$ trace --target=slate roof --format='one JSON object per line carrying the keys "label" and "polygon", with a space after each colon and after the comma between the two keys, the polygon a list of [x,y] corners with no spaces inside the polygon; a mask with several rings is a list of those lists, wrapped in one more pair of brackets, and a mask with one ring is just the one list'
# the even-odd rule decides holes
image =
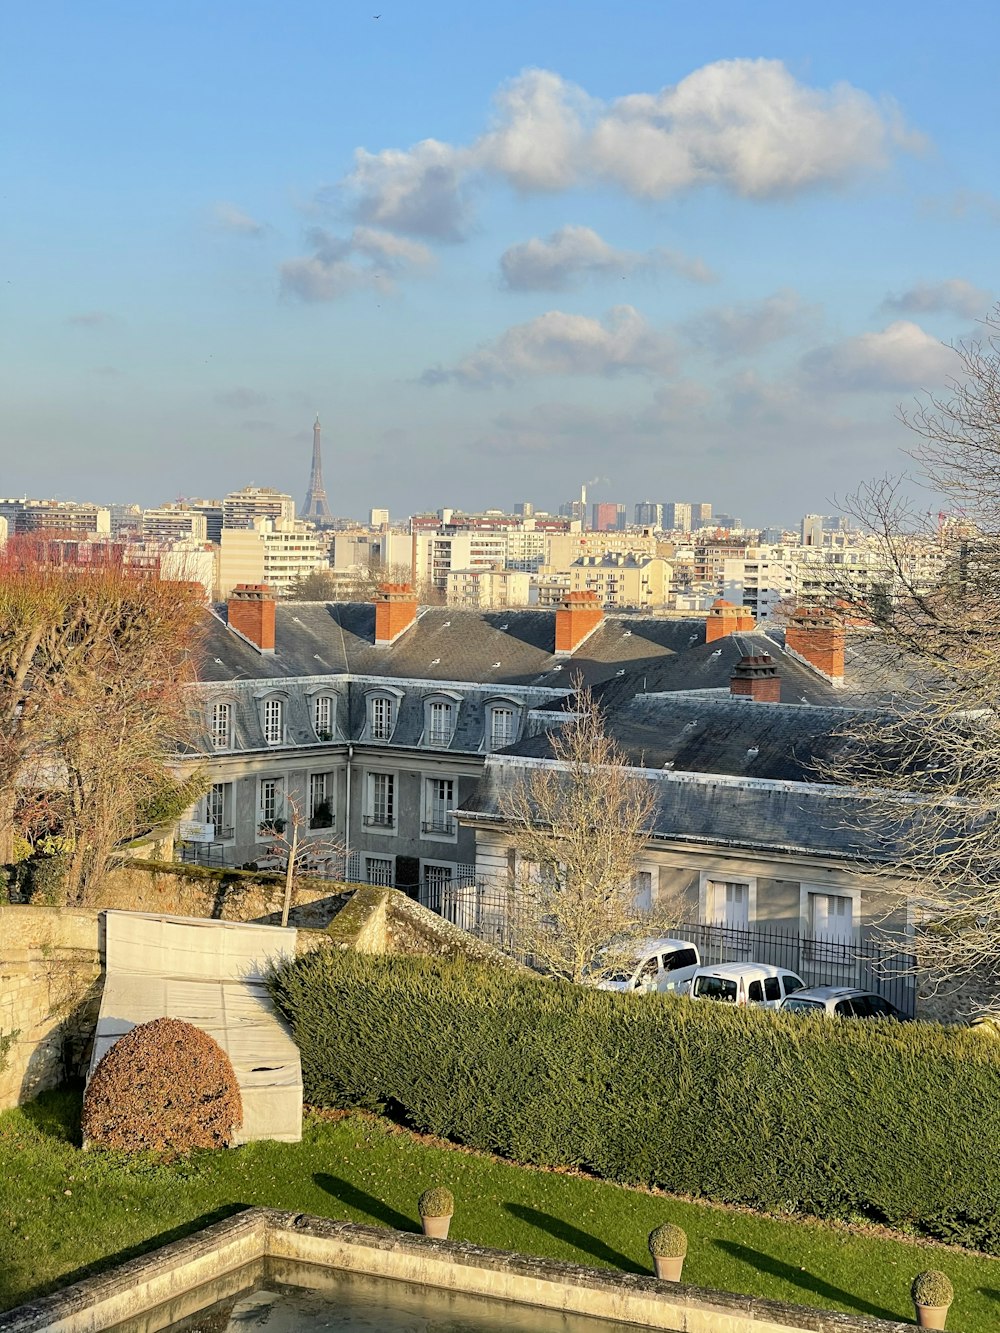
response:
{"label": "slate roof", "polygon": [[[884,817],[884,810],[853,789],[770,780],[643,770],[644,776],[657,787],[657,803],[650,834],[654,840],[693,842],[771,852],[782,851],[840,858],[867,857],[890,863],[896,860],[903,840]],[[478,787],[458,812],[461,823],[502,822],[498,792],[537,761],[506,754],[488,757]]]}
{"label": "slate roof", "polygon": [[[826,768],[853,745],[845,734],[845,723],[859,721],[859,711],[827,706],[762,703],[728,695],[694,697],[680,693],[638,695],[609,707],[604,699],[606,727],[635,766],[700,773],[714,773],[792,781],[829,781]],[[551,756],[551,731],[535,724],[534,731],[504,753],[542,758]],[[544,723],[544,718],[536,715],[536,723]]]}
{"label": "slate roof", "polygon": [[208,617],[199,670],[201,680],[268,679],[334,674],[372,675],[386,678],[548,686],[564,690],[579,673],[585,685],[598,687],[610,704],[639,693],[709,688],[728,690],[732,668],[742,655],[770,649],[780,664],[783,702],[846,703],[845,695],[787,655],[777,645],[758,634],[734,636],[706,646],[704,618],[667,619],[638,615],[609,615],[571,657],[554,654],[554,610],[517,610],[493,612],[445,607],[421,608],[417,622],[391,646],[374,646],[375,609],[370,603],[279,602],[276,607],[276,652],[262,654],[226,627],[224,607]]}

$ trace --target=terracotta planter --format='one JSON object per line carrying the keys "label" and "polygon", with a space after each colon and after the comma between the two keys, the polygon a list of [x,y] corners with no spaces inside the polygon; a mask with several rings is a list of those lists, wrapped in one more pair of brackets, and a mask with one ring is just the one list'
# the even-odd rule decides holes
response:
{"label": "terracotta planter", "polygon": [[656,1276],[658,1279],[676,1282],[680,1280],[684,1261],[683,1257],[654,1256],[653,1259]]}
{"label": "terracotta planter", "polygon": [[940,1306],[929,1306],[916,1304],[915,1308],[918,1326],[923,1328],[938,1329],[945,1329],[947,1316],[950,1305]]}
{"label": "terracotta planter", "polygon": [[447,1238],[452,1214],[436,1217],[420,1216],[424,1235],[435,1238],[443,1239]]}

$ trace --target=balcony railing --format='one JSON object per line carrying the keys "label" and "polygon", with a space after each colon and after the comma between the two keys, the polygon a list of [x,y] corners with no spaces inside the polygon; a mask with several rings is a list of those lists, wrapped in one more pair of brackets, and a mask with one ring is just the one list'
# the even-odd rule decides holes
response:
{"label": "balcony railing", "polygon": [[381,827],[390,828],[395,826],[395,821],[394,816],[390,813],[375,813],[363,815],[363,822],[364,826],[373,827]]}
{"label": "balcony railing", "polygon": [[452,835],[455,830],[455,821],[448,816],[432,816],[422,822],[422,831],[425,833],[438,833]]}

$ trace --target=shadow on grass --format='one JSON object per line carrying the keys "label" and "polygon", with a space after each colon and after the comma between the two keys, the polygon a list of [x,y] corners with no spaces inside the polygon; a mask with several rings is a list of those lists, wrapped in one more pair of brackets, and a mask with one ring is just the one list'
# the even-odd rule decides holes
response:
{"label": "shadow on grass", "polygon": [[759,1271],[776,1277],[788,1284],[804,1291],[844,1305],[856,1312],[883,1319],[899,1321],[900,1313],[877,1306],[814,1275],[762,1252],[732,1241],[717,1240],[712,1243],[736,1259]]}
{"label": "shadow on grass", "polygon": [[235,1203],[222,1206],[212,1211],[186,1221],[167,1231],[158,1234],[128,1248],[103,1256],[92,1263],[63,1274],[20,1292],[17,1297],[18,1305],[35,1300],[113,1267],[122,1264],[186,1237],[202,1229],[246,1210],[253,1205]]}
{"label": "shadow on grass", "polygon": [[40,1093],[37,1098],[22,1103],[19,1108],[20,1113],[36,1131],[47,1138],[80,1147],[80,1121],[83,1087],[82,1083],[73,1083]]}
{"label": "shadow on grass", "polygon": [[988,1287],[979,1287],[977,1292],[994,1302],[1000,1303],[1000,1290]]}
{"label": "shadow on grass", "polygon": [[612,1248],[598,1238],[563,1220],[525,1205],[507,1202],[503,1204],[504,1210],[519,1220],[535,1227],[589,1255],[601,1263],[627,1272],[648,1274],[650,1270]]}
{"label": "shadow on grass", "polygon": [[352,1183],[336,1176],[321,1171],[313,1174],[314,1182],[333,1197],[350,1208],[366,1216],[377,1220],[394,1229],[412,1232],[417,1229],[412,1219],[397,1211],[379,1199],[360,1189]]}

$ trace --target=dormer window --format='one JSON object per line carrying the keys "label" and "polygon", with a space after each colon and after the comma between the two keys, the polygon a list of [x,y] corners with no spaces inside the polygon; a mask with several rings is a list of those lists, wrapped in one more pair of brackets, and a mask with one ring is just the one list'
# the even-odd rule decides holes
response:
{"label": "dormer window", "polygon": [[513,706],[500,703],[491,705],[488,710],[488,725],[489,747],[493,751],[502,749],[513,744],[517,738],[517,723],[516,712]]}
{"label": "dormer window", "polygon": [[279,745],[283,743],[284,737],[284,703],[282,699],[273,698],[264,700],[263,709],[263,727],[265,743],[269,745]]}
{"label": "dormer window", "polygon": [[455,704],[448,698],[431,698],[425,705],[424,722],[424,739],[428,745],[451,745],[452,737],[455,732]]}
{"label": "dormer window", "polygon": [[227,750],[232,748],[233,715],[233,708],[231,703],[217,703],[212,706],[211,715],[211,736],[213,748],[217,750]]}
{"label": "dormer window", "polygon": [[396,700],[383,696],[373,696],[370,701],[370,733],[373,740],[390,740],[395,724]]}
{"label": "dormer window", "polygon": [[316,736],[321,741],[329,741],[333,739],[334,716],[333,707],[334,700],[328,695],[317,695],[313,701],[313,725]]}

